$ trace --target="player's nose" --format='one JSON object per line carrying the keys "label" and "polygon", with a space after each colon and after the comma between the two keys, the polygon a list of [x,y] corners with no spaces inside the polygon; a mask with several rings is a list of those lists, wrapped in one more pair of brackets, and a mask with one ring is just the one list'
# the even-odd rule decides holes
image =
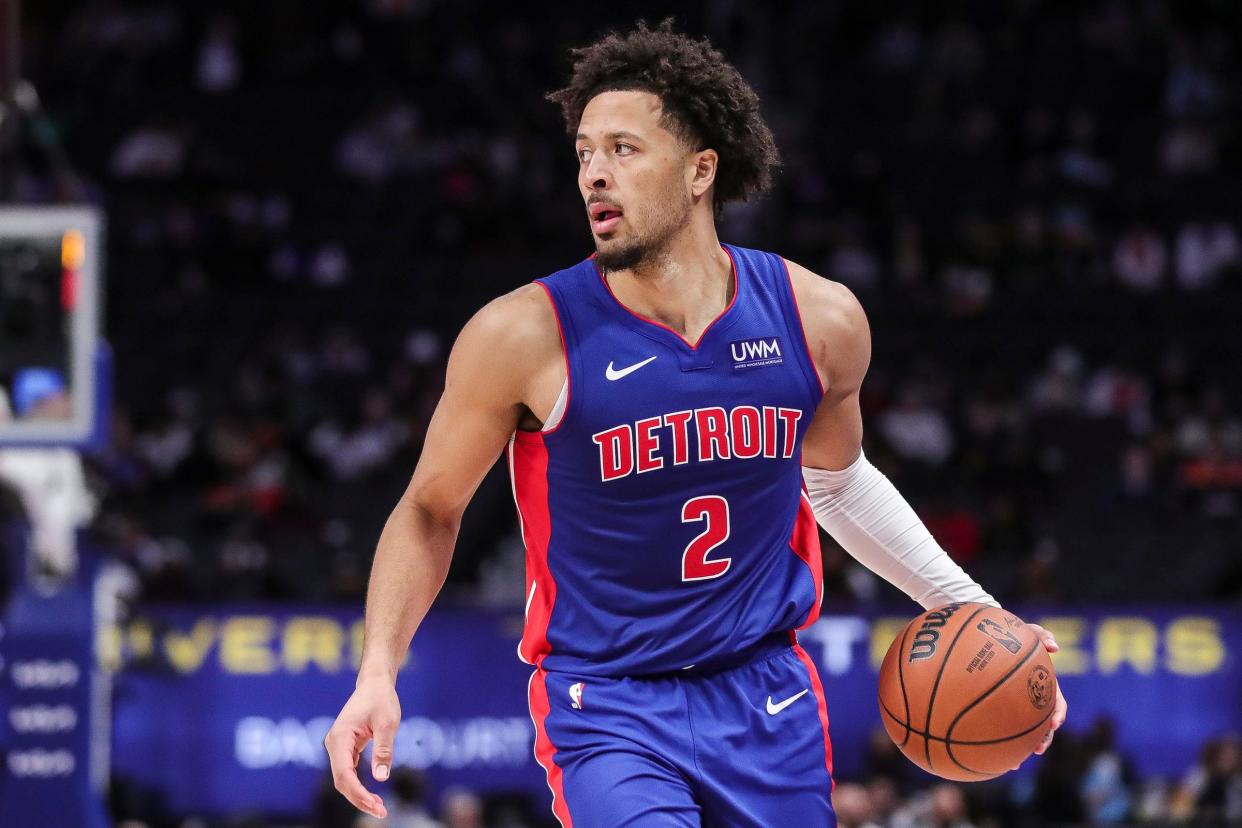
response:
{"label": "player's nose", "polygon": [[606,161],[601,158],[604,153],[595,153],[584,167],[582,173],[584,185],[589,190],[608,190],[612,185],[613,181],[611,171]]}

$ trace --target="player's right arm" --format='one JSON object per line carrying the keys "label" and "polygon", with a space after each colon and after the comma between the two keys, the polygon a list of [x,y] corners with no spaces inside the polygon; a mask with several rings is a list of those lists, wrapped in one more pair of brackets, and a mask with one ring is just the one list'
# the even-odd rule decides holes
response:
{"label": "player's right arm", "polygon": [[372,775],[383,781],[391,768],[394,736],[401,717],[394,682],[413,635],[445,581],[463,510],[523,418],[547,416],[564,376],[559,335],[551,306],[541,287],[528,285],[489,303],[463,329],[449,358],[444,391],[431,420],[421,455],[408,486],[388,518],[378,542],[368,585],[363,652],[356,687],[325,739],[336,788],[357,808],[381,819],[387,814],[381,798],[361,785],[356,768],[362,749],[373,738]]}

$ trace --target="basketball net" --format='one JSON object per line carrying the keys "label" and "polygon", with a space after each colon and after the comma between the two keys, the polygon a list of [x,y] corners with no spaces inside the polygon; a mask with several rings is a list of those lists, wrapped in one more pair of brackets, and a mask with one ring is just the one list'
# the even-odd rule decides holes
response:
{"label": "basketball net", "polygon": [[[78,567],[76,530],[94,516],[97,504],[94,497],[87,487],[80,455],[73,449],[61,447],[0,447],[0,482],[12,488],[21,503],[30,526],[30,537],[27,567],[32,583],[47,588],[54,588],[75,574]],[[6,393],[0,388],[0,421],[11,419],[11,410]]]}

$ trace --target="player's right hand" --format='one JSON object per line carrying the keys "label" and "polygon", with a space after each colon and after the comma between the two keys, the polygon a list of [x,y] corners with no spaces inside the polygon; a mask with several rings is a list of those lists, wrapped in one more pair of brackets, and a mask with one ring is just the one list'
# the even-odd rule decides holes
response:
{"label": "player's right hand", "polygon": [[395,734],[401,719],[400,704],[393,683],[382,679],[360,680],[354,692],[344,706],[324,740],[328,755],[335,787],[346,799],[361,811],[380,819],[386,818],[387,812],[381,797],[367,790],[360,781],[357,770],[360,755],[367,743],[374,739],[371,774],[378,781],[387,781],[391,768]]}

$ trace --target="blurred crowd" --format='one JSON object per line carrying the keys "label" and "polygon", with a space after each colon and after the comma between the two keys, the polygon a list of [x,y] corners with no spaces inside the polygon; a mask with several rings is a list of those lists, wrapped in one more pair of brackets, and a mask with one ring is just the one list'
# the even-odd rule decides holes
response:
{"label": "blurred crowd", "polygon": [[[158,0],[52,0],[26,8],[24,66],[43,107],[30,121],[18,193],[23,200],[91,199],[108,211],[107,328],[119,369],[111,443],[88,460],[103,506],[93,530],[132,567],[146,597],[359,600],[377,533],[413,468],[456,330],[486,299],[581,259],[591,248],[558,111],[541,97],[566,77],[567,48],[661,10],[642,4],[569,16],[556,5],[392,0],[190,4]],[[758,88],[786,160],[772,195],[725,212],[722,239],[778,251],[854,288],[870,315],[876,354],[865,390],[868,453],[914,503],[946,546],[1004,601],[1242,596],[1236,540],[1242,515],[1242,452],[1236,311],[1242,296],[1239,171],[1239,7],[1227,2],[815,3],[706,2],[679,11],[684,27],[708,33]],[[448,589],[468,600],[522,601],[509,488],[497,468],[467,515]],[[878,585],[826,542],[830,600],[845,604],[883,597]],[[1141,574],[1174,547],[1182,565],[1166,579]]]}
{"label": "blurred crowd", "polygon": [[1115,746],[1113,721],[1101,717],[1085,732],[1061,730],[1034,771],[965,786],[942,782],[932,782],[900,755],[884,733],[874,735],[869,775],[863,780],[838,782],[833,799],[841,828],[1039,828],[1046,826],[1170,825],[1226,826],[1242,823],[1242,745],[1236,735],[1221,736],[1204,744],[1200,758],[1179,780],[1139,779],[1125,755]]}
{"label": "blurred crowd", "polygon": [[[118,364],[111,441],[85,460],[101,508],[90,530],[131,572],[138,599],[361,601],[374,541],[416,462],[455,332],[489,298],[583,258],[592,249],[558,110],[541,97],[568,73],[567,49],[643,16],[657,21],[671,5],[639,2],[575,15],[545,0],[506,6],[477,0],[280,0],[195,4],[165,0],[47,0],[24,4],[22,68],[39,99],[26,122],[16,196],[24,202],[93,201],[108,215],[107,330]],[[1227,0],[956,3],[702,0],[675,12],[683,28],[709,34],[758,89],[786,162],[772,195],[725,211],[722,240],[777,251],[853,288],[868,311],[876,352],[863,397],[869,457],[897,483],[953,555],[1003,602],[1242,599],[1242,383],[1237,308],[1242,307],[1241,7]],[[834,797],[843,828],[949,827],[1242,821],[1238,740],[1222,736],[1180,780],[1136,780],[1104,721],[1083,736],[1061,733],[1037,772],[989,785],[930,785],[878,738],[868,776],[839,783]],[[495,468],[468,511],[447,589],[452,599],[521,606],[523,561],[505,469]],[[399,774],[390,788],[391,824],[409,828],[542,825],[544,813],[458,789],[429,803],[417,775]],[[826,602],[830,610],[894,597],[825,537]],[[371,828],[325,790],[314,825]]]}

